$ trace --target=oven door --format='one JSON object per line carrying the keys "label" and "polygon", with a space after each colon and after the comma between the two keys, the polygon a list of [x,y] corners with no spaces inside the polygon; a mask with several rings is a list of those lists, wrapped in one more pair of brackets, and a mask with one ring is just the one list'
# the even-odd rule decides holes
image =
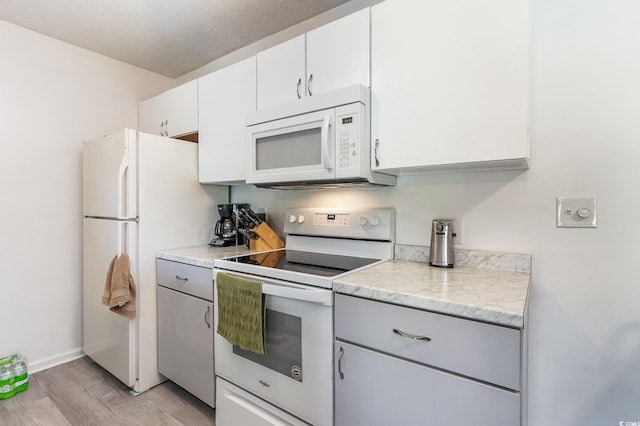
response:
{"label": "oven door", "polygon": [[[319,425],[331,425],[333,417],[333,294],[330,290],[272,280],[262,282],[266,306],[266,354],[259,355],[232,345],[222,336],[215,334],[215,371],[217,375],[307,422]],[[218,270],[214,269],[214,300],[216,314],[218,308],[217,289],[215,278]],[[252,275],[233,273],[244,278],[263,280]],[[217,329],[217,313],[214,320]]]}
{"label": "oven door", "polygon": [[334,151],[335,139],[334,135],[335,109],[328,109],[272,121],[248,127],[250,147],[249,151],[251,160],[248,168],[246,182],[251,184],[327,180],[335,178],[335,158]]}

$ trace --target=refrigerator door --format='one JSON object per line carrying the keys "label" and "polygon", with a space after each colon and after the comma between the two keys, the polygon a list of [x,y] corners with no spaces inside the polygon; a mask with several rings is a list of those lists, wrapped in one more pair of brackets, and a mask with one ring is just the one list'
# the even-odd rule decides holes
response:
{"label": "refrigerator door", "polygon": [[97,140],[85,142],[83,146],[83,215],[94,217],[121,218],[137,218],[137,134],[135,130],[129,129],[124,130]]}
{"label": "refrigerator door", "polygon": [[122,221],[93,218],[83,218],[83,254],[84,258],[83,281],[83,318],[84,352],[96,362],[128,386],[134,386],[138,377],[137,364],[138,351],[137,338],[138,318],[128,319],[110,311],[108,306],[102,306],[102,301],[109,264],[116,255],[125,252],[131,257],[131,272],[137,286],[137,224],[133,221]]}

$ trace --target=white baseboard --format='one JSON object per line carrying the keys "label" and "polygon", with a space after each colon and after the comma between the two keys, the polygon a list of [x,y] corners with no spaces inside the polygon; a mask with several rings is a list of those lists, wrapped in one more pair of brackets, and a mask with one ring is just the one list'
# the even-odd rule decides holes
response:
{"label": "white baseboard", "polygon": [[45,359],[35,361],[29,360],[28,367],[28,373],[31,374],[54,367],[58,365],[78,359],[85,356],[82,348],[77,348],[77,349]]}

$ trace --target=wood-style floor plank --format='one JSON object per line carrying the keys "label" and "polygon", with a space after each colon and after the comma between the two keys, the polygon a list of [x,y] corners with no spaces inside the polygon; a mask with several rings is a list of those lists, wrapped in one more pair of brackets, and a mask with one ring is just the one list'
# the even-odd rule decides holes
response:
{"label": "wood-style floor plank", "polygon": [[0,425],[33,426],[47,425],[58,426],[76,425],[107,426],[136,425],[199,426],[215,426],[213,409],[173,383],[168,381],[136,396],[122,383],[87,357],[85,357],[29,376],[29,389],[7,400],[0,401]]}
{"label": "wood-style floor plank", "polygon": [[71,424],[60,411],[52,400],[48,396],[38,400],[30,402],[22,406],[12,408],[5,411],[0,411],[0,424],[7,425],[36,426],[67,426]]}

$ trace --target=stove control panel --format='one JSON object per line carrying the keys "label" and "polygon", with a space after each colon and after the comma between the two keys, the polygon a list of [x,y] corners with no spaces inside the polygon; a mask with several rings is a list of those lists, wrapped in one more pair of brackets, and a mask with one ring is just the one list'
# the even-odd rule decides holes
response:
{"label": "stove control panel", "polygon": [[349,214],[329,213],[316,213],[314,216],[314,224],[320,225],[331,226],[349,226]]}
{"label": "stove control panel", "polygon": [[284,232],[288,234],[299,235],[319,236],[387,241],[393,241],[395,237],[395,209],[391,208],[365,209],[358,209],[350,210],[338,208],[291,208],[286,210],[285,217]]}

